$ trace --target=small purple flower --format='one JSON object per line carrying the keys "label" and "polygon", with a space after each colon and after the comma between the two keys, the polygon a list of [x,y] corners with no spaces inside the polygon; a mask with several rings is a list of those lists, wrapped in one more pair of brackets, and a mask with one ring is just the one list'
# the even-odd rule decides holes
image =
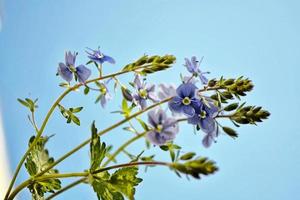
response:
{"label": "small purple flower", "polygon": [[167,116],[165,112],[161,109],[157,109],[149,112],[148,113],[148,120],[151,126],[152,130],[147,133],[147,139],[152,143],[159,146],[165,144],[166,142],[174,140],[179,130],[178,124],[176,119],[168,117]]}
{"label": "small purple flower", "polygon": [[172,97],[176,96],[176,91],[175,86],[171,85],[162,84],[158,84],[160,85],[158,86],[160,90],[158,93],[158,97],[162,100]]}
{"label": "small purple flower", "polygon": [[134,85],[137,91],[137,93],[133,95],[133,101],[136,105],[140,105],[141,109],[145,109],[147,106],[147,100],[149,99],[154,102],[156,102],[158,101],[156,96],[155,95],[154,90],[155,92],[155,85],[151,84],[152,85],[148,85],[143,81],[141,81],[139,76],[137,75],[136,74],[134,81]]}
{"label": "small purple flower", "polygon": [[169,107],[172,112],[178,113],[182,113],[186,115],[188,117],[193,117],[195,113],[195,108],[199,107],[200,103],[200,100],[196,98],[195,94],[197,89],[198,89],[194,84],[190,83],[183,83],[178,87],[176,91],[177,95],[173,97],[171,101],[169,103]]}
{"label": "small purple flower", "polygon": [[203,59],[203,56],[200,61],[200,63],[195,56],[193,56],[190,61],[188,58],[185,58],[185,65],[188,71],[194,75],[192,76],[199,76],[200,79],[203,85],[204,84],[206,85],[208,83],[208,79],[204,76],[204,74],[208,74],[210,72],[202,72],[200,69],[200,65]]}
{"label": "small purple flower", "polygon": [[98,86],[100,91],[100,95],[98,97],[96,101],[96,104],[99,100],[103,109],[104,108],[105,108],[107,102],[112,99],[112,97],[108,88],[108,83],[109,83],[111,79],[106,80],[108,81],[102,82],[96,82],[97,86]]}
{"label": "small purple flower", "polygon": [[75,68],[75,64],[77,53],[72,54],[70,51],[65,53],[65,63],[59,63],[58,71],[58,75],[59,75],[65,80],[68,82],[71,82],[73,78],[73,74],[75,75],[76,79],[78,79],[79,82],[83,83],[88,79],[91,74],[91,70],[84,66],[85,65],[80,65],[76,67]]}
{"label": "small purple flower", "polygon": [[216,136],[217,138],[218,127],[216,123],[215,118],[217,116],[218,112],[219,109],[212,102],[208,102],[204,103],[202,100],[200,104],[197,108],[195,108],[196,114],[192,117],[188,118],[188,123],[199,126],[201,130],[205,132],[206,134],[202,142],[205,147],[209,147],[214,139]]}
{"label": "small purple flower", "polygon": [[93,61],[97,63],[102,64],[105,62],[108,62],[112,64],[115,64],[115,60],[113,58],[102,53],[98,47],[98,50],[94,50],[89,48],[87,49],[91,51],[92,52],[86,51],[87,55],[88,53],[88,58]]}

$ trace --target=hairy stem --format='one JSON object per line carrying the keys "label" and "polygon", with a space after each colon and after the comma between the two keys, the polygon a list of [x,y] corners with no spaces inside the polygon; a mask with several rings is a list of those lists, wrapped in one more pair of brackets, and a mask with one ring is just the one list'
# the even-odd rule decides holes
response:
{"label": "hairy stem", "polygon": [[135,141],[145,136],[148,131],[146,131],[142,133],[137,135],[126,142],[115,151],[111,156],[102,166],[102,167],[106,167],[114,158],[116,158],[117,155],[124,150],[124,149]]}
{"label": "hairy stem", "polygon": [[68,190],[69,189],[70,189],[82,183],[86,180],[86,177],[82,178],[78,180],[73,182],[62,188],[56,192],[52,194],[45,198],[45,200],[49,200],[52,199],[58,195]]}

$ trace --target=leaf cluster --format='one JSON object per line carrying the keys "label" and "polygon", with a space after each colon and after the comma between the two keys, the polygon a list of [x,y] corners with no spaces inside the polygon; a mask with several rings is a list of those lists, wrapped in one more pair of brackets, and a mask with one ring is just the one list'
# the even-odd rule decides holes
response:
{"label": "leaf cluster", "polygon": [[[50,157],[47,149],[45,149],[45,145],[46,143],[49,139],[49,137],[40,137],[38,140],[37,144],[34,146],[32,150],[26,158],[25,167],[26,168],[28,173],[33,177],[34,176],[48,167],[54,162],[54,158]],[[40,181],[36,181],[29,185],[28,187],[30,191],[32,194],[32,198],[36,200],[44,199],[43,198],[45,193],[49,192],[53,193],[55,190],[59,190],[61,187],[61,183],[59,179],[48,179],[46,180]],[[45,173],[46,175],[59,173],[58,172],[58,170],[54,169],[50,169]],[[29,142],[30,146],[35,139],[35,136],[32,136]]]}
{"label": "leaf cluster", "polygon": [[72,122],[79,126],[80,126],[80,119],[73,113],[77,113],[79,112],[84,108],[82,107],[70,108],[66,109],[64,106],[60,105],[58,105],[58,109],[59,108],[61,113],[63,116],[63,117],[67,119],[67,123],[71,123]]}

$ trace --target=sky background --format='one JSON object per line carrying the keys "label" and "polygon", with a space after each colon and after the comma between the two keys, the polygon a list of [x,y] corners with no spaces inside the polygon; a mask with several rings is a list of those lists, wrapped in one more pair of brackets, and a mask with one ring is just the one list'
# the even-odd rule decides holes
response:
{"label": "sky background", "polygon": [[[26,110],[15,100],[20,97],[39,98],[39,107],[36,118],[39,124],[54,100],[63,91],[58,86],[60,78],[55,76],[58,63],[64,60],[64,51],[69,50],[79,52],[78,63],[86,63],[85,47],[96,48],[100,45],[104,52],[114,57],[117,65],[104,65],[105,73],[113,72],[144,54],[174,54],[177,58],[177,62],[173,69],[149,77],[149,82],[180,84],[179,73],[185,71],[182,65],[185,57],[196,56],[204,56],[203,70],[212,72],[208,78],[221,77],[236,77],[243,75],[252,79],[256,88],[245,99],[250,105],[261,105],[272,113],[270,119],[257,126],[245,126],[239,129],[239,138],[234,140],[222,134],[218,139],[218,143],[207,149],[201,146],[202,134],[194,135],[192,127],[183,125],[175,142],[184,147],[184,151],[195,151],[216,161],[220,169],[215,175],[196,180],[180,179],[166,168],[152,168],[146,174],[141,167],[140,175],[144,180],[137,189],[136,200],[167,199],[187,199],[191,200],[208,199],[218,200],[229,199],[250,200],[254,199],[275,200],[299,198],[300,166],[299,104],[300,40],[300,5],[299,1],[283,0],[220,1],[186,0],[156,0],[148,1],[126,0],[105,1],[99,0],[81,1],[77,0],[43,1],[31,0],[24,1],[10,0],[1,3],[2,30],[0,34],[0,96],[5,133],[11,166],[13,171],[27,146],[28,139],[34,132],[27,120]],[[55,112],[45,130],[45,134],[55,134],[48,144],[51,155],[57,158],[90,136],[89,129],[91,121],[95,119],[98,127],[106,128],[121,117],[109,113],[119,108],[120,98],[119,93],[105,110],[94,104],[95,95],[85,96],[78,92],[70,95],[62,102],[66,107],[85,106],[80,116],[83,126],[67,125],[59,112]],[[81,171],[88,168],[89,162],[88,148],[84,148],[58,166],[61,172]],[[97,199],[92,189],[85,184],[63,194],[56,199]],[[119,145],[131,136],[120,128],[103,137],[104,142]],[[139,153],[145,143],[142,141],[129,148],[132,152]],[[159,153],[159,158],[169,159],[166,154],[155,148],[145,154]],[[23,169],[18,179],[18,184],[28,176]],[[19,199],[31,199],[27,191],[21,193]],[[123,76],[121,80],[126,81],[132,80],[132,76]],[[2,170],[0,178],[4,178]]]}

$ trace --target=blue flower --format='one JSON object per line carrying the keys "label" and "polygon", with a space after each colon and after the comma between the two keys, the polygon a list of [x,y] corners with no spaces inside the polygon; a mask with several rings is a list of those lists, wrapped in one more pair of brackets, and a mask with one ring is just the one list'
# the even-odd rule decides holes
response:
{"label": "blue flower", "polygon": [[178,113],[182,113],[186,115],[188,117],[193,117],[195,114],[195,108],[199,107],[200,103],[200,100],[196,98],[195,94],[197,89],[198,89],[194,84],[190,83],[183,83],[176,89],[177,96],[173,97],[171,101],[169,103],[169,107],[172,112]]}
{"label": "blue flower", "polygon": [[198,76],[200,79],[202,83],[206,85],[208,83],[208,79],[204,76],[204,74],[208,74],[210,72],[202,72],[200,69],[200,65],[203,59],[203,56],[200,61],[200,63],[195,56],[193,56],[190,61],[188,58],[185,58],[185,65],[188,71],[194,75],[192,76]]}
{"label": "blue flower", "polygon": [[95,50],[88,48],[91,52],[87,51],[85,52],[88,54],[88,58],[93,61],[97,63],[102,64],[105,62],[108,62],[112,64],[115,64],[115,60],[113,58],[102,53],[98,47],[98,50]]}
{"label": "blue flower", "polygon": [[217,136],[218,131],[218,127],[216,123],[215,118],[217,116],[219,109],[211,102],[205,102],[205,104],[202,100],[200,104],[195,110],[195,115],[192,117],[188,118],[188,123],[199,126],[201,130],[205,132],[206,134],[202,142],[205,147],[209,147],[211,145],[212,141],[214,141]]}
{"label": "blue flower", "polygon": [[148,122],[150,123],[152,130],[147,133],[147,139],[152,143],[156,145],[162,145],[169,141],[170,141],[174,140],[179,130],[178,124],[176,119],[168,117],[167,116],[165,112],[161,109],[157,109],[155,110],[151,110],[148,114]]}
{"label": "blue flower", "polygon": [[73,78],[73,75],[75,75],[75,78],[78,79],[79,82],[83,83],[88,79],[91,74],[91,70],[87,68],[83,65],[78,65],[80,66],[75,67],[75,64],[77,53],[72,54],[70,51],[65,53],[65,63],[59,63],[58,71],[58,75],[59,75],[65,80],[68,82],[71,82]]}
{"label": "blue flower", "polygon": [[136,94],[133,95],[133,102],[141,107],[141,109],[145,109],[147,106],[147,100],[149,99],[154,102],[156,102],[158,101],[156,96],[154,92],[155,90],[155,85],[151,84],[152,85],[148,85],[143,81],[141,81],[139,76],[137,75],[136,74],[134,81],[134,87],[135,87],[137,91]]}
{"label": "blue flower", "polygon": [[97,85],[100,91],[100,94],[96,100],[96,104],[99,100],[103,109],[104,108],[105,108],[107,102],[112,99],[112,95],[111,97],[110,92],[108,88],[108,83],[109,83],[111,79],[106,80],[108,81],[102,82],[96,82]]}

